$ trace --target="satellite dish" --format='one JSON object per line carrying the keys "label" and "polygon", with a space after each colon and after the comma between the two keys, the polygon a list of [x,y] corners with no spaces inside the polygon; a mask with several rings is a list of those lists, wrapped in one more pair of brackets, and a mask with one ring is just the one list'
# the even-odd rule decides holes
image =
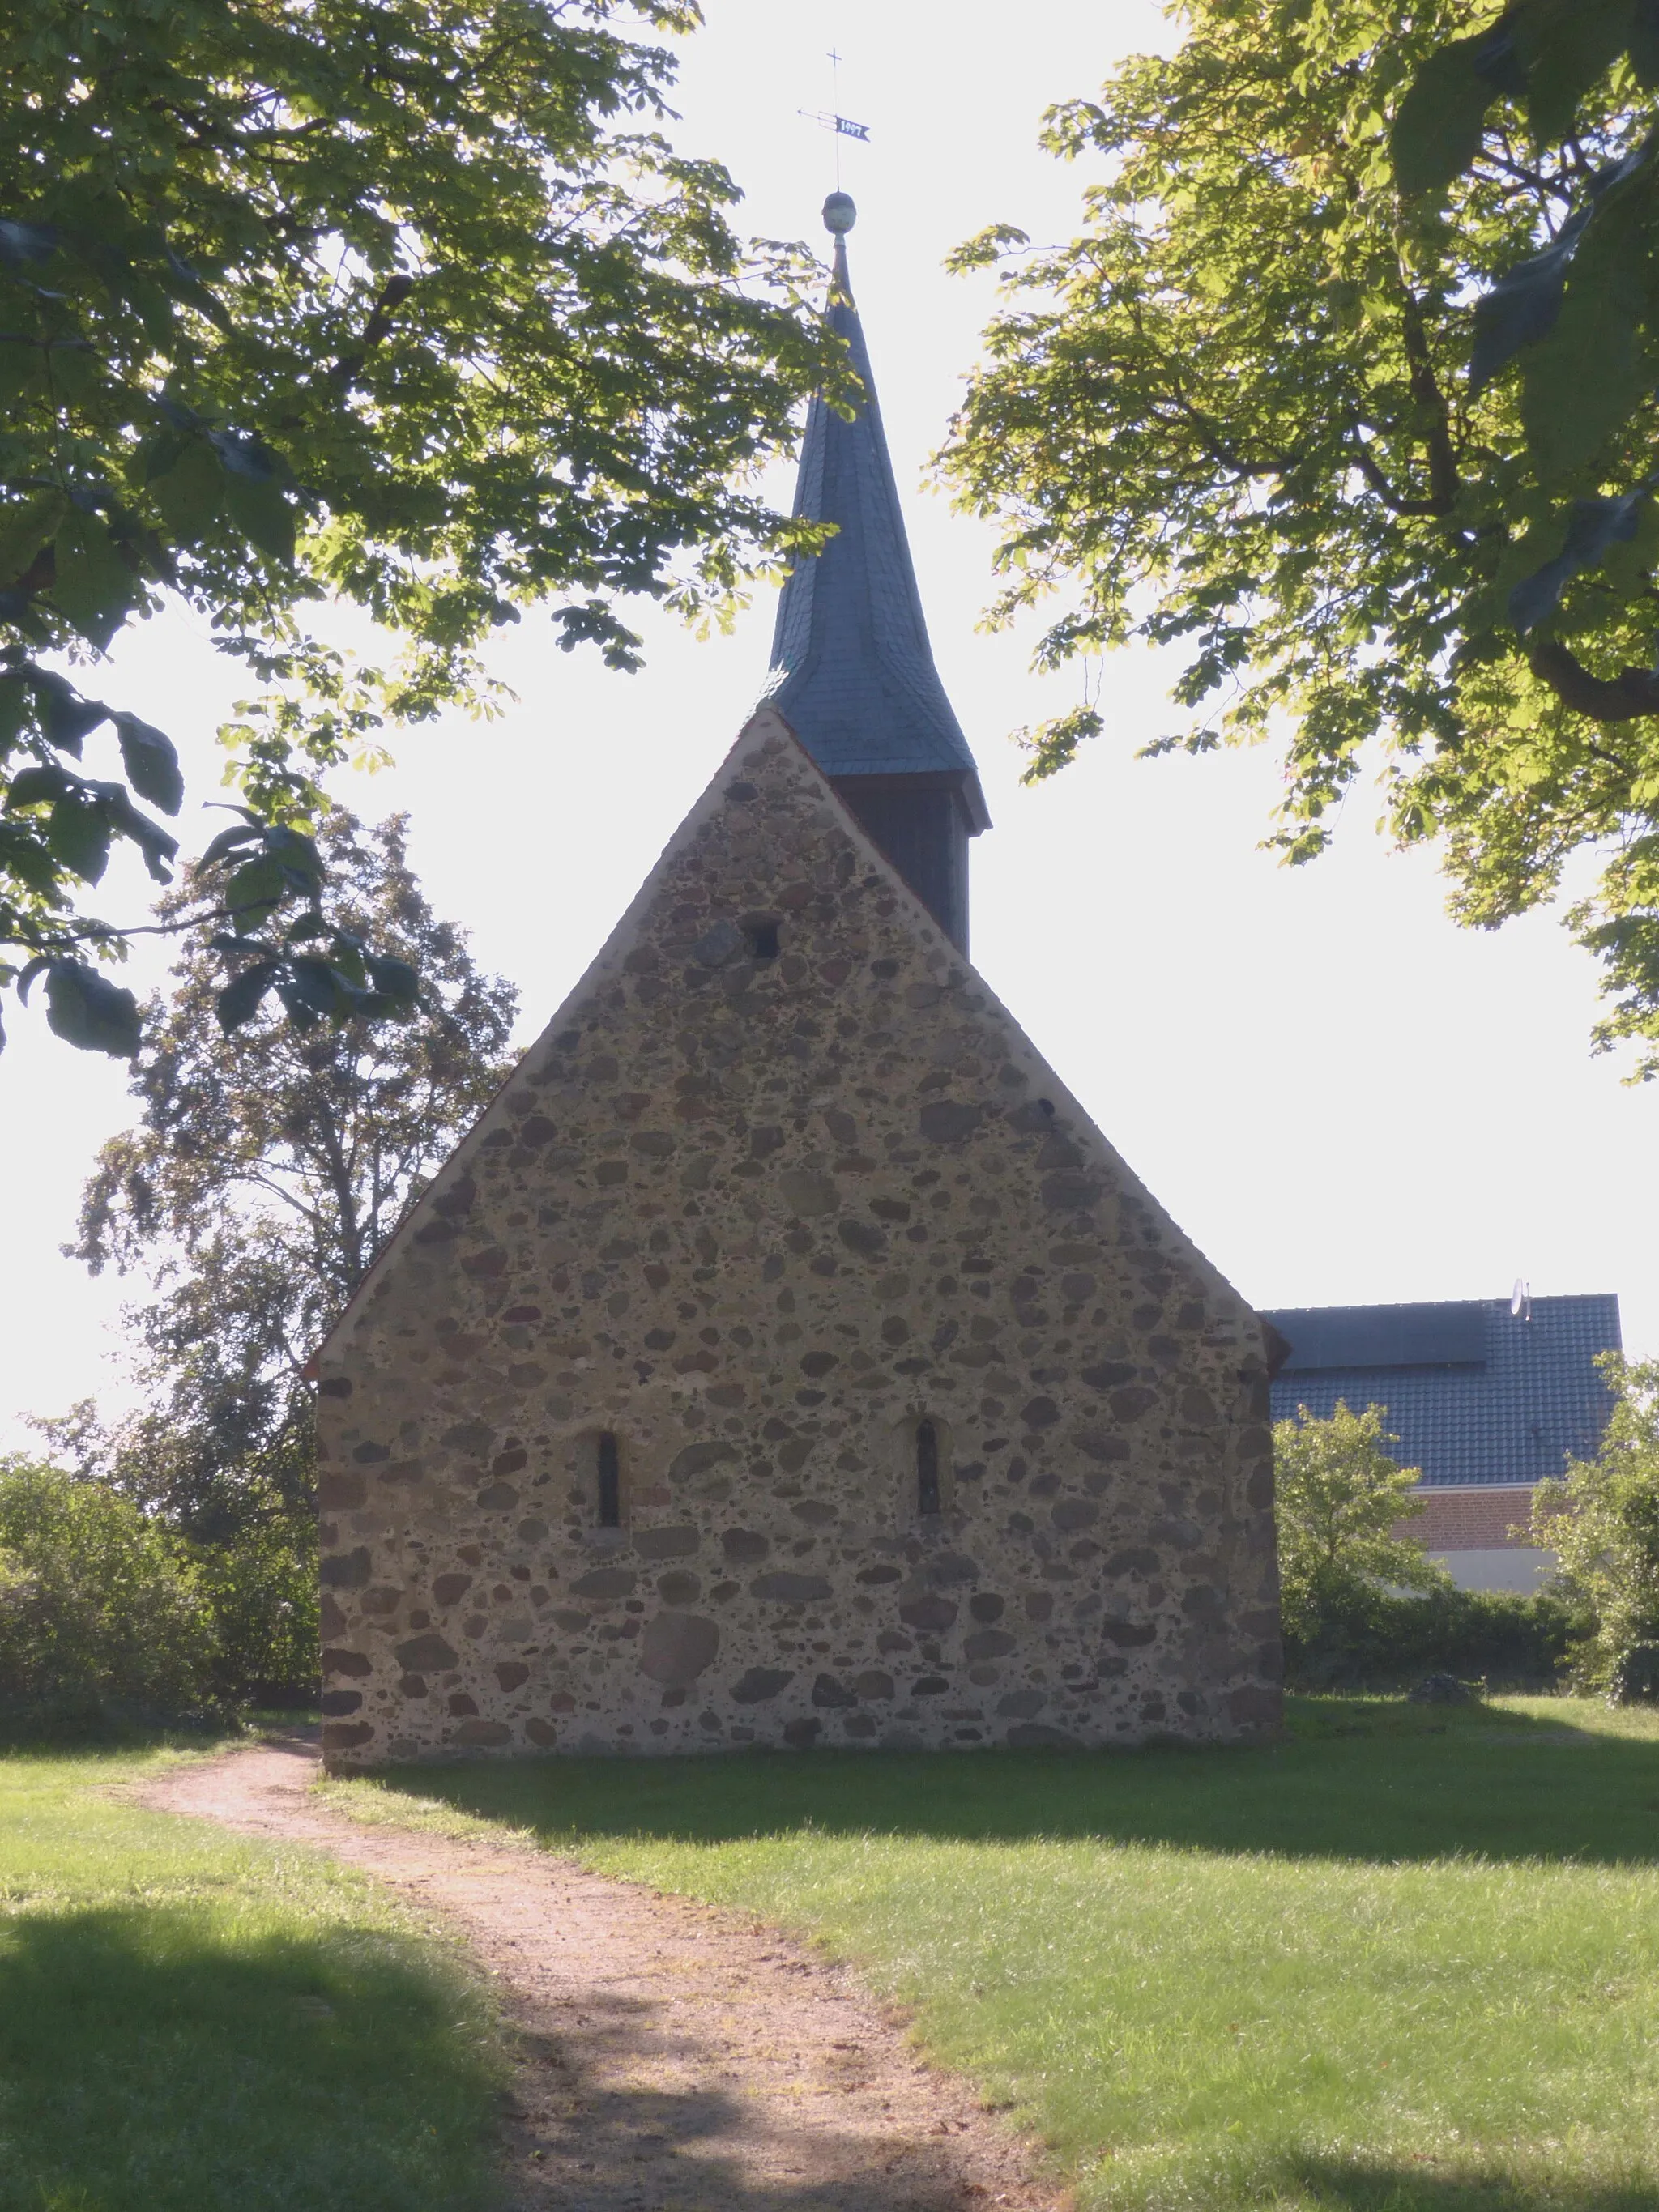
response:
{"label": "satellite dish", "polygon": [[1523,1279],[1517,1278],[1514,1284],[1510,1305],[1510,1310],[1512,1317],[1529,1322],[1531,1318],[1531,1300],[1529,1285]]}

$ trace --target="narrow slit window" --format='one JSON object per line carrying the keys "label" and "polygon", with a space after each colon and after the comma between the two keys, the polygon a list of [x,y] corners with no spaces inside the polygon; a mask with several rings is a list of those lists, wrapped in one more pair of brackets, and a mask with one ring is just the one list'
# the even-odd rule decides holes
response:
{"label": "narrow slit window", "polygon": [[939,1437],[936,1424],[928,1418],[917,1422],[915,1437],[918,1509],[921,1516],[938,1516],[942,1510]]}
{"label": "narrow slit window", "polygon": [[743,925],[750,957],[757,962],[769,962],[778,958],[780,951],[779,922],[772,918],[752,918]]}
{"label": "narrow slit window", "polygon": [[614,1433],[607,1431],[599,1433],[597,1442],[598,1525],[603,1528],[617,1528],[621,1526],[619,1459],[617,1439]]}

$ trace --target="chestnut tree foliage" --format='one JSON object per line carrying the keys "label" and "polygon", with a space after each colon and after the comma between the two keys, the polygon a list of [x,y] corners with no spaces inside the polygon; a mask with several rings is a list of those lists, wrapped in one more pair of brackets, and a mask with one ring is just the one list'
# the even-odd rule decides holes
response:
{"label": "chestnut tree foliage", "polygon": [[[799,535],[759,498],[752,471],[825,371],[826,339],[798,287],[810,266],[796,250],[743,242],[727,218],[738,193],[718,164],[676,157],[662,133],[672,58],[643,39],[695,26],[696,0],[31,0],[0,19],[0,987],[43,977],[51,1025],[75,1043],[127,1056],[138,1043],[136,1003],[108,975],[124,933],[84,909],[116,844],[134,848],[160,884],[171,880],[183,786],[168,736],[104,698],[86,671],[127,623],[181,601],[248,672],[255,695],[231,729],[247,810],[215,844],[201,907],[221,921],[216,957],[248,981],[221,1006],[232,1026],[270,995],[299,1025],[406,1010],[416,980],[334,927],[308,823],[319,805],[316,775],[374,744],[380,726],[482,696],[477,650],[495,628],[545,605],[562,647],[589,641],[623,668],[639,650],[617,608],[630,593],[712,609]],[[320,642],[312,614],[328,599],[359,607],[402,641],[391,665],[371,667]]]}
{"label": "chestnut tree foliage", "polygon": [[[1176,53],[1126,61],[1098,95],[1050,112],[1046,143],[1091,169],[1079,235],[1047,251],[1000,227],[961,249],[961,265],[1002,264],[1006,299],[943,459],[963,504],[1001,524],[1000,623],[1048,601],[1038,662],[1051,668],[1139,637],[1185,653],[1174,697],[1187,714],[1151,751],[1283,737],[1286,787],[1273,842],[1294,861],[1319,852],[1355,779],[1380,771],[1393,836],[1440,843],[1459,919],[1488,927],[1553,896],[1574,854],[1597,856],[1596,887],[1569,918],[1602,962],[1611,1009],[1597,1039],[1636,1038],[1644,1075],[1659,1071],[1659,8],[1653,0],[1524,0],[1504,11],[1455,0],[1186,0]],[[1103,726],[1094,698],[1030,735],[1032,777],[1054,773]]]}

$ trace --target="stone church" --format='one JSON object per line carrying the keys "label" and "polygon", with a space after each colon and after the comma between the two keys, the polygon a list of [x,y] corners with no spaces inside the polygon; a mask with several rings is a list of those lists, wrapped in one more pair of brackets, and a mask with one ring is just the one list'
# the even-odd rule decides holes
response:
{"label": "stone church", "polygon": [[1136,1179],[968,962],[968,846],[989,823],[973,759],[933,665],[845,256],[852,203],[837,194],[824,210],[838,243],[830,319],[848,341],[866,395],[854,420],[815,404],[803,450],[797,510],[838,530],[783,589],[769,693],[583,979],[401,1227],[318,1357],[325,1746],[331,1766],[482,1753],[1127,1744],[1155,1735],[1238,1741],[1278,1727],[1279,1652],[1265,1327]]}

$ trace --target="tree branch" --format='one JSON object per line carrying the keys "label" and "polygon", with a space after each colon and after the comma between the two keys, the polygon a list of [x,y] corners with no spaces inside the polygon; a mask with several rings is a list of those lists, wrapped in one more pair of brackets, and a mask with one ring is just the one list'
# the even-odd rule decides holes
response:
{"label": "tree branch", "polygon": [[1401,515],[1435,517],[1446,512],[1438,500],[1407,499],[1399,495],[1356,429],[1349,444],[1356,465],[1364,479],[1390,512]]}
{"label": "tree branch", "polygon": [[1427,439],[1431,513],[1448,514],[1455,503],[1462,483],[1452,436],[1449,406],[1434,373],[1421,307],[1416,295],[1407,288],[1402,319],[1410,390],[1428,416]]}
{"label": "tree branch", "polygon": [[350,386],[359,374],[368,354],[381,343],[390,331],[395,311],[413,290],[415,279],[402,272],[388,279],[374,305],[357,349],[340,357],[329,372],[331,381],[343,388]]}
{"label": "tree branch", "polygon": [[1568,647],[1558,641],[1545,640],[1529,647],[1528,665],[1567,707],[1600,722],[1623,722],[1659,714],[1659,672],[1628,666],[1613,678],[1597,677],[1587,670]]}

